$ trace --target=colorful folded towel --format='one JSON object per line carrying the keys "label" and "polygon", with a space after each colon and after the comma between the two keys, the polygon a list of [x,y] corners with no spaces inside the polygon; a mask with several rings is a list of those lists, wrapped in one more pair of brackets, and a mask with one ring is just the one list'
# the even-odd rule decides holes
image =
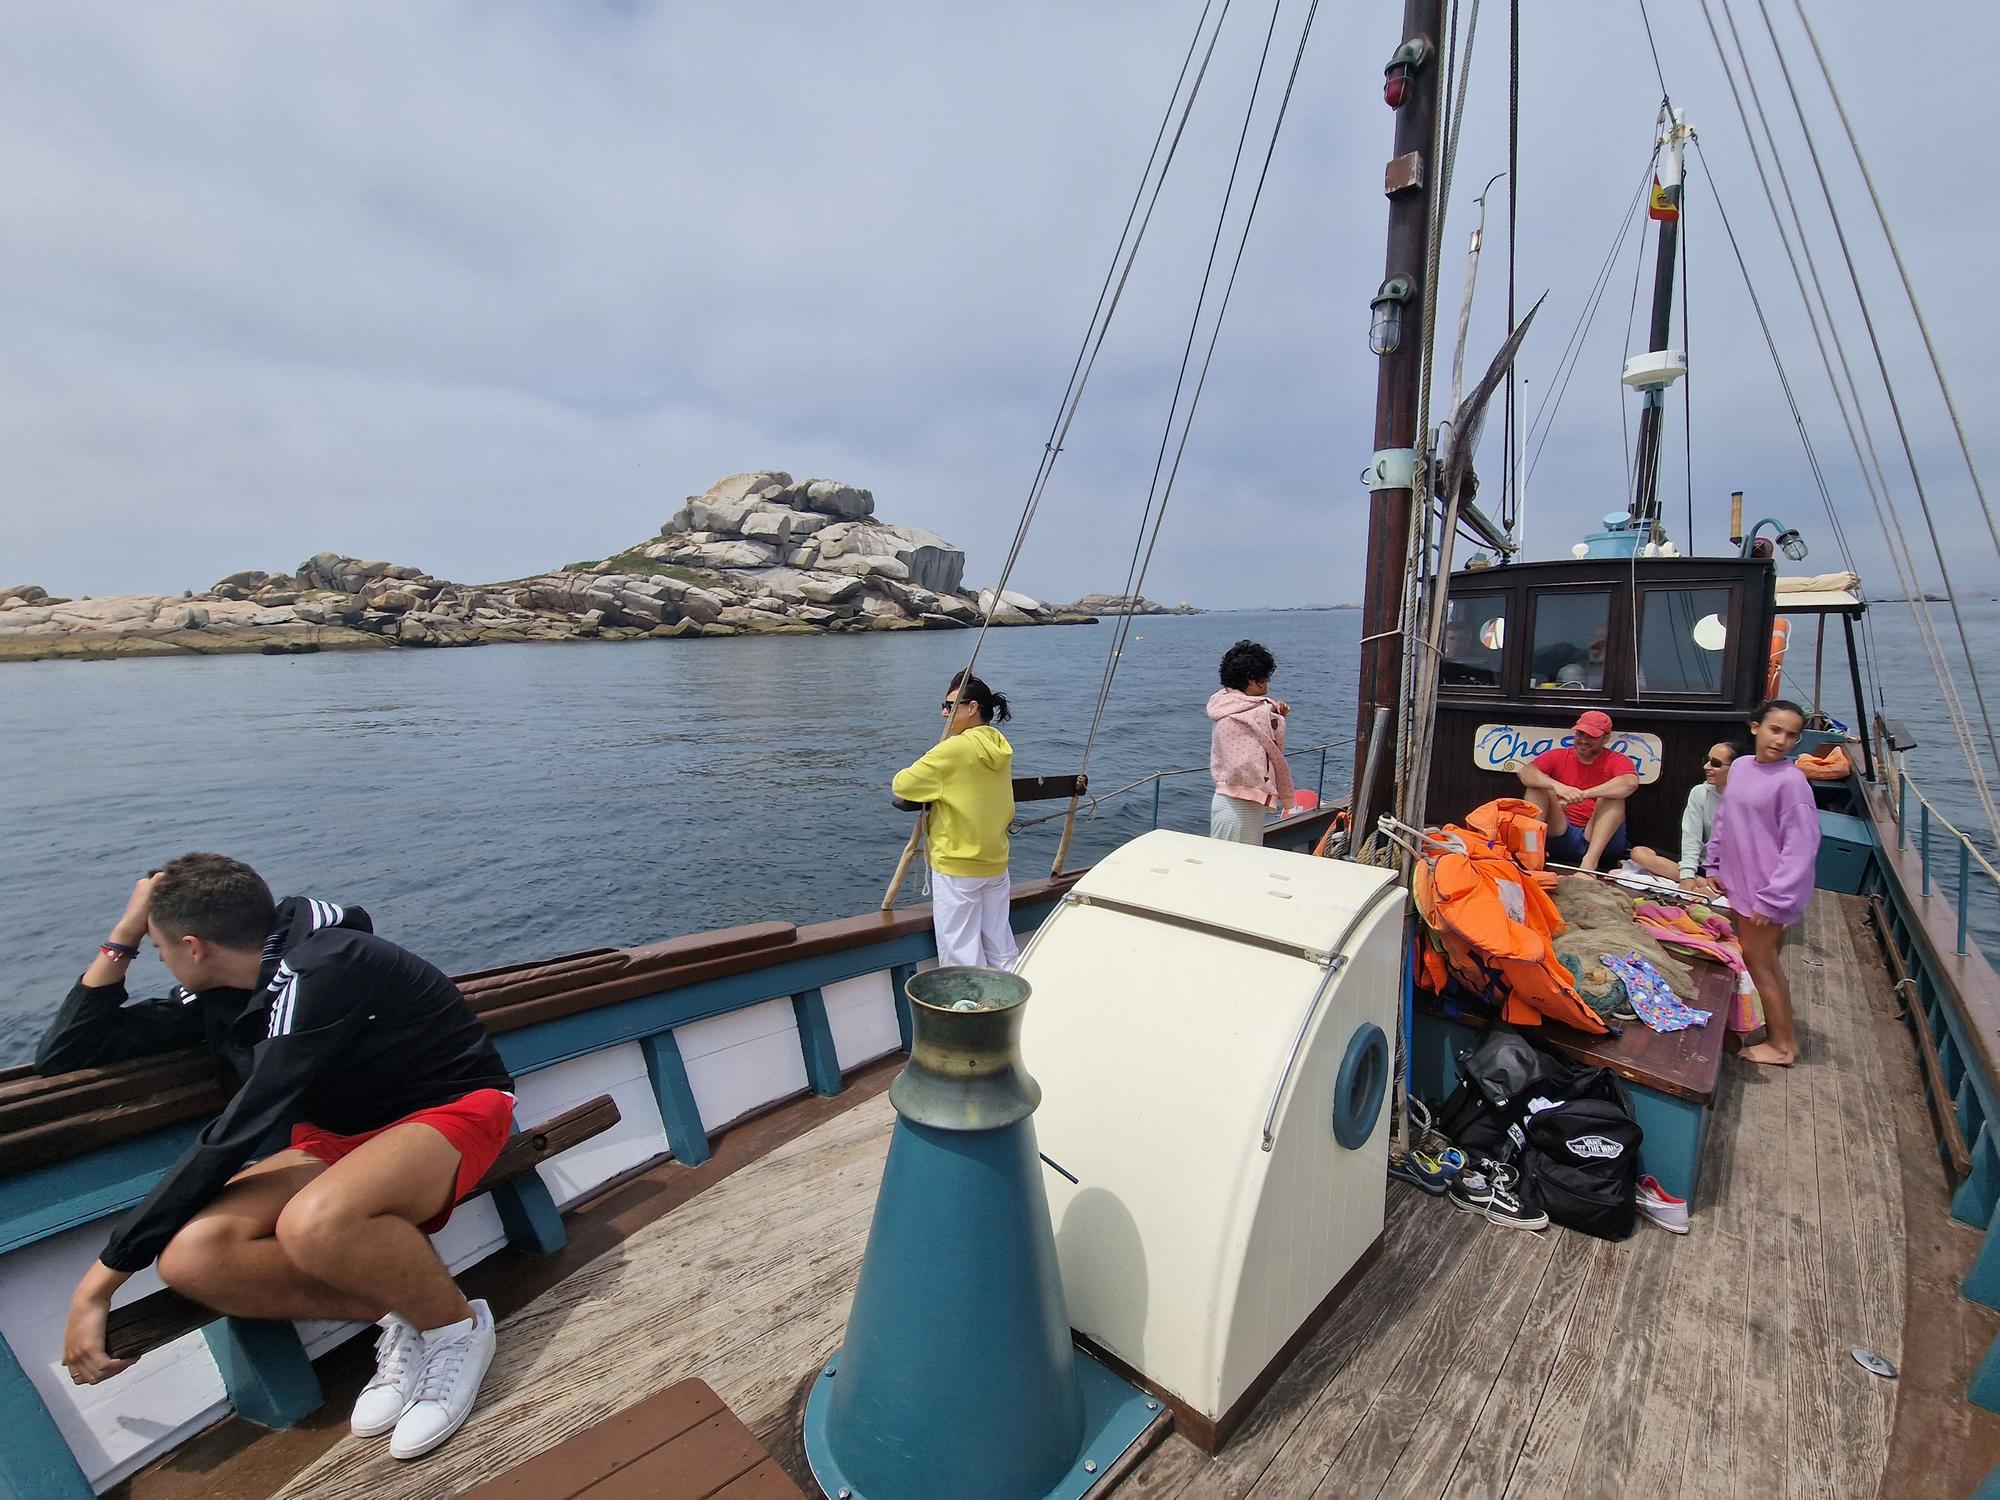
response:
{"label": "colorful folded towel", "polygon": [[1708,1024],[1709,1014],[1686,1005],[1675,996],[1664,978],[1650,962],[1635,952],[1629,952],[1622,956],[1602,954],[1599,962],[1622,982],[1630,1002],[1640,1020],[1657,1031],[1670,1032]]}

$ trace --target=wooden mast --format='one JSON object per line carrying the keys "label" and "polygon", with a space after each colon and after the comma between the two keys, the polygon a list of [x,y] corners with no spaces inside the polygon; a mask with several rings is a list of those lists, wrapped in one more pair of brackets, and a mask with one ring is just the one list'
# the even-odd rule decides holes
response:
{"label": "wooden mast", "polygon": [[[1357,847],[1393,798],[1393,768],[1400,750],[1396,723],[1405,646],[1401,634],[1409,531],[1414,494],[1408,483],[1407,454],[1417,446],[1427,308],[1434,293],[1427,275],[1434,144],[1440,88],[1437,47],[1443,0],[1405,0],[1402,43],[1385,73],[1385,100],[1396,109],[1394,152],[1384,174],[1389,213],[1384,279],[1370,345],[1391,309],[1401,326],[1396,348],[1379,354],[1373,475],[1406,481],[1402,488],[1372,487],[1366,557],[1351,838]],[[1380,742],[1381,763],[1372,779],[1365,775],[1371,728],[1380,708],[1388,709],[1389,730]]]}

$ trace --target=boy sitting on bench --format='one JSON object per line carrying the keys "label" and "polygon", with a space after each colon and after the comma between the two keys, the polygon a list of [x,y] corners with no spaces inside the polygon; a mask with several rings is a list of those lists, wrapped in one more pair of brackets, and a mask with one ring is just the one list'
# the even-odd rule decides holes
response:
{"label": "boy sitting on bench", "polygon": [[[66,999],[37,1052],[36,1069],[46,1075],[205,1045],[234,1096],[117,1230],[72,1297],[62,1360],[77,1384],[97,1383],[129,1366],[105,1351],[107,1317],[115,1289],[155,1259],[166,1284],[222,1314],[247,1318],[380,1321],[376,1372],[354,1407],[352,1431],[362,1438],[392,1432],[391,1454],[412,1459],[440,1446],[466,1420],[495,1347],[489,1308],[464,1298],[427,1239],[490,1166],[509,1137],[514,1085],[484,1029],[450,979],[426,961],[374,935],[365,911],[298,896],[275,903],[265,882],[243,862],[196,852],[141,880],[99,954]],[[178,984],[172,997],[127,1006],[124,972],[148,936]],[[248,1166],[273,1130],[290,1123],[290,1145]]]}

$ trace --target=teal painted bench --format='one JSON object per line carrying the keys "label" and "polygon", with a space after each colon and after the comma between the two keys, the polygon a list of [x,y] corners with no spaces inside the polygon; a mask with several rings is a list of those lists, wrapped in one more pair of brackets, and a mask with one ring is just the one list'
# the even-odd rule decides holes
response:
{"label": "teal painted bench", "polygon": [[[1642,1164],[1670,1194],[1693,1201],[1700,1159],[1723,1063],[1726,1023],[1733,994],[1732,973],[1721,965],[1699,960],[1693,964],[1699,985],[1693,1007],[1711,1012],[1710,1024],[1672,1033],[1658,1033],[1639,1023],[1626,1023],[1622,1037],[1595,1037],[1551,1022],[1523,1033],[1579,1064],[1609,1067],[1626,1085],[1636,1119],[1644,1133]],[[1489,1020],[1483,1008],[1458,1009],[1419,993],[1415,998],[1410,1040],[1411,1089],[1420,1097],[1443,1100],[1458,1083],[1456,1053],[1474,1046]]]}

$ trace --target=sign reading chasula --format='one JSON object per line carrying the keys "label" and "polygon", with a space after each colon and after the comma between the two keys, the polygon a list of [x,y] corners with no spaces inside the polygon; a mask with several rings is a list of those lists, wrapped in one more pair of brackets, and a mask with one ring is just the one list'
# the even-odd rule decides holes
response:
{"label": "sign reading chasula", "polygon": [[[1513,772],[1548,750],[1573,744],[1571,729],[1484,723],[1476,731],[1473,758],[1478,769],[1500,772]],[[1660,738],[1650,733],[1612,733],[1607,746],[1634,761],[1642,784],[1652,784],[1660,776],[1662,751]]]}

